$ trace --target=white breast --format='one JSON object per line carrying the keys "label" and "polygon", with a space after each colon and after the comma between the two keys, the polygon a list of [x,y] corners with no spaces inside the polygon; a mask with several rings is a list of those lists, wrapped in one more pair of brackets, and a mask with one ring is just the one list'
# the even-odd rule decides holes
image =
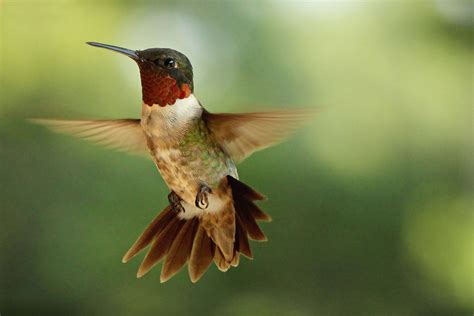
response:
{"label": "white breast", "polygon": [[145,133],[149,136],[163,136],[163,134],[170,134],[175,133],[189,122],[194,119],[201,116],[202,112],[202,108],[195,96],[192,93],[190,96],[184,99],[179,99],[172,105],[168,105],[164,107],[160,107],[159,105],[155,104],[151,106],[144,104],[142,106],[142,119],[141,123]]}

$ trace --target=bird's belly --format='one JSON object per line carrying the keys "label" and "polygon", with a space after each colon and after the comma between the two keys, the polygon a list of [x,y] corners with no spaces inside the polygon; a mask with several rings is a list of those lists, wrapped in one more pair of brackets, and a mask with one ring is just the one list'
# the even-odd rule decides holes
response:
{"label": "bird's belly", "polygon": [[194,206],[194,202],[199,189],[202,184],[206,185],[212,189],[217,189],[219,182],[227,175],[237,176],[235,167],[231,161],[220,151],[211,149],[200,149],[184,150],[175,148],[171,148],[156,153],[154,159],[160,173],[168,187],[189,204]]}

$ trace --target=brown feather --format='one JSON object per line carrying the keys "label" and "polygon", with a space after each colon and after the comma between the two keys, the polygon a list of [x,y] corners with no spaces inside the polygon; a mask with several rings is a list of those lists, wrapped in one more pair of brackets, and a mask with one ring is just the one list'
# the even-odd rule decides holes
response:
{"label": "brown feather", "polygon": [[154,242],[141,264],[137,273],[137,277],[142,277],[146,273],[166,255],[173,241],[183,225],[184,225],[184,221],[180,220],[178,217],[174,217],[164,230],[160,233]]}
{"label": "brown feather", "polygon": [[239,252],[235,252],[234,255],[234,256],[231,262],[230,263],[231,266],[236,267],[239,265],[240,256]]}
{"label": "brown feather", "polygon": [[[236,232],[234,244],[234,250],[233,257],[230,263],[232,267],[237,267],[239,263],[240,259],[240,255],[239,238],[239,233],[236,227]],[[236,224],[237,226],[237,223]]]}
{"label": "brown feather", "polygon": [[191,252],[192,246],[196,231],[197,226],[199,223],[197,217],[187,221],[182,227],[172,244],[169,250],[162,268],[160,279],[160,282],[163,283],[170,279],[171,277],[179,271],[189,258]]}
{"label": "brown feather", "polygon": [[267,239],[265,235],[260,228],[253,217],[248,212],[244,211],[238,206],[236,206],[237,212],[237,216],[240,220],[242,224],[243,228],[247,233],[250,238],[251,239],[259,241],[266,241]]}
{"label": "brown feather", "polygon": [[201,223],[203,227],[206,231],[208,235],[217,246],[222,252],[227,261],[231,261],[233,257],[233,248],[235,237],[235,212],[233,207],[231,203],[229,203],[226,209],[217,213],[208,213],[204,214],[201,218]]}
{"label": "brown feather", "polygon": [[297,129],[302,123],[313,116],[314,111],[309,109],[291,109],[293,110],[268,112],[248,113],[237,114],[225,113],[214,114],[207,111],[203,113],[203,117],[218,142],[231,157],[234,161],[238,162],[243,160],[255,151],[263,149],[282,140]]}
{"label": "brown feather", "polygon": [[50,119],[31,119],[30,121],[47,127],[56,132],[67,134],[92,141],[98,144],[103,145],[109,148],[132,153],[148,154],[148,150],[146,137],[141,127],[139,119],[96,120],[72,120]]}
{"label": "brown feather", "polygon": [[238,247],[239,251],[249,259],[253,259],[253,256],[249,242],[246,231],[243,230],[242,224],[239,218],[236,219],[236,224],[237,228],[236,237],[238,241]]}
{"label": "brown feather", "polygon": [[271,222],[272,220],[271,216],[266,213],[262,210],[256,205],[253,202],[249,201],[242,201],[243,206],[250,214],[255,220],[260,220],[264,221]]}
{"label": "brown feather", "polygon": [[128,261],[137,254],[148,245],[159,232],[163,230],[166,226],[175,216],[174,212],[171,208],[171,206],[168,206],[153,220],[143,232],[140,236],[123,257],[122,262],[126,263]]}
{"label": "brown feather", "polygon": [[166,256],[159,281],[165,282],[178,272],[189,258],[188,271],[192,282],[197,282],[209,267],[210,263],[214,261],[218,269],[225,272],[232,266],[237,267],[240,261],[240,253],[252,260],[253,256],[249,243],[249,238],[257,240],[266,240],[265,236],[256,223],[256,219],[269,221],[270,217],[257,207],[252,201],[263,196],[251,188],[229,178],[225,178],[220,184],[220,190],[213,190],[215,194],[228,197],[227,203],[223,206],[222,211],[216,213],[208,212],[199,217],[188,220],[181,220],[170,206],[157,216],[131,248],[124,257],[125,262],[153,241],[153,243],[138,270],[137,277],[141,277],[163,258]]}
{"label": "brown feather", "polygon": [[215,245],[207,235],[207,234],[202,226],[199,226],[195,237],[188,265],[188,270],[191,281],[194,283],[198,281],[208,268],[211,263],[213,259],[215,249]]}
{"label": "brown feather", "polygon": [[254,189],[242,182],[229,175],[228,174],[227,179],[227,180],[231,187],[233,192],[234,196],[241,196],[247,199],[252,200],[265,200],[266,198],[265,196],[254,190]]}
{"label": "brown feather", "polygon": [[227,262],[224,257],[221,251],[218,247],[215,247],[214,257],[214,261],[216,265],[220,271],[225,272],[230,268],[230,262]]}

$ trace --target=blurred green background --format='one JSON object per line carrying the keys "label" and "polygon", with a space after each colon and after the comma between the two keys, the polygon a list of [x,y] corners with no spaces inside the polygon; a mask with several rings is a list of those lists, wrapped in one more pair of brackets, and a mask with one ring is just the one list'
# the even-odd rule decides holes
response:
{"label": "blurred green background", "polygon": [[[473,1],[287,2],[210,2],[46,1],[0,1],[1,36],[0,135],[0,314],[5,315],[190,315],[471,315],[474,309],[474,226],[472,186],[473,172],[473,54]],[[223,274],[213,265],[198,284],[191,284],[184,270],[166,284],[159,284],[159,267],[141,279],[134,277],[141,259],[122,265],[121,256],[158,211],[166,205],[168,191],[151,161],[111,151],[26,123],[26,117],[105,118],[139,117],[140,105],[139,77],[136,65],[125,57],[84,45],[84,41],[97,41],[131,48],[170,47],[184,52],[194,64],[196,95],[209,110],[239,112],[282,107],[321,107],[318,117],[286,143],[258,153],[240,165],[240,177],[270,198],[260,205],[273,216],[274,222],[262,225],[269,238],[269,243],[253,243],[255,260],[241,260],[240,267]]]}

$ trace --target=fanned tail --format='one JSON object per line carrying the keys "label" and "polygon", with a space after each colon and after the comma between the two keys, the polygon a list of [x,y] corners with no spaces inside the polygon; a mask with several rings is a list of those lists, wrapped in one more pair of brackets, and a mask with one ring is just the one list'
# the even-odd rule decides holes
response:
{"label": "fanned tail", "polygon": [[[237,179],[227,175],[227,184],[230,188],[233,204],[230,205],[228,210],[222,211],[221,222],[234,224],[235,229],[222,232],[217,224],[211,231],[209,227],[215,220],[210,221],[206,220],[206,215],[189,219],[183,219],[179,217],[177,212],[169,205],[153,220],[123,257],[123,263],[127,262],[149,245],[151,245],[137,272],[137,277],[141,277],[162,260],[164,260],[160,278],[160,282],[165,282],[173,276],[188,262],[188,270],[190,278],[193,283],[198,281],[207,270],[213,260],[220,271],[226,271],[232,266],[238,266],[241,254],[252,260],[253,256],[248,240],[267,241],[266,237],[258,225],[256,220],[271,221],[271,217],[259,208],[253,201],[266,199],[265,197]],[[227,238],[230,231],[234,234],[230,241],[230,245],[222,246],[221,240]],[[229,219],[229,215],[234,217]]]}

